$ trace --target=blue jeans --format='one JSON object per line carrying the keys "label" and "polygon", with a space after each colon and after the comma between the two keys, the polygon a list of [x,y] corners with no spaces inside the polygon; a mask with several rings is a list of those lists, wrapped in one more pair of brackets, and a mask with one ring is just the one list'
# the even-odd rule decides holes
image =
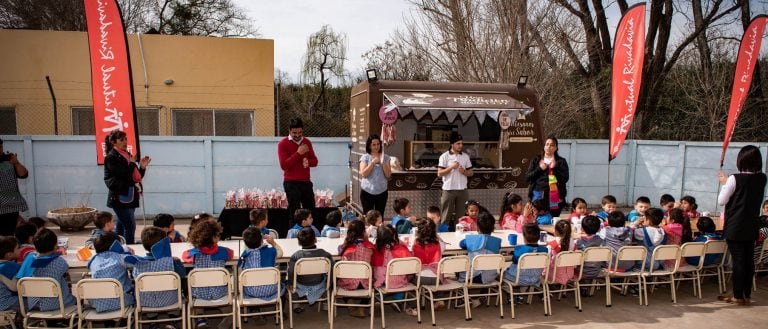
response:
{"label": "blue jeans", "polygon": [[121,236],[125,238],[127,244],[135,244],[135,232],[136,228],[135,215],[135,208],[113,208],[113,210],[117,216],[116,233]]}

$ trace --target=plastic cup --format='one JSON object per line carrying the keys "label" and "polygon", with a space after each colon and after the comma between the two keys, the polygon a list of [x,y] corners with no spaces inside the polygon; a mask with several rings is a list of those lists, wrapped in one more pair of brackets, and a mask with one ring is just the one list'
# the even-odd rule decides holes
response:
{"label": "plastic cup", "polygon": [[540,240],[538,240],[542,243],[546,243],[547,241],[547,233],[545,232],[540,232]]}
{"label": "plastic cup", "polygon": [[58,238],[57,242],[57,246],[67,249],[68,248],[68,244],[69,238],[65,237],[60,237],[62,238]]}
{"label": "plastic cup", "polygon": [[516,246],[517,244],[517,234],[513,233],[510,233],[508,236],[508,241],[511,246]]}

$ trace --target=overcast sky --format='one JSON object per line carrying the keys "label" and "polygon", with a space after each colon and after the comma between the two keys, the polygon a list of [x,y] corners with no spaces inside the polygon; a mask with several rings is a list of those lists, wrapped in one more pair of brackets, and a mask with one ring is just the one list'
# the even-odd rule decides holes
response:
{"label": "overcast sky", "polygon": [[397,27],[403,25],[403,16],[408,13],[410,4],[405,0],[233,0],[236,4],[246,9],[250,17],[254,18],[253,25],[258,28],[262,38],[273,39],[275,47],[275,68],[289,73],[293,82],[297,82],[309,35],[318,31],[323,25],[328,24],[337,32],[346,33],[348,42],[346,71],[364,71],[364,62],[360,56],[376,44],[383,43]]}

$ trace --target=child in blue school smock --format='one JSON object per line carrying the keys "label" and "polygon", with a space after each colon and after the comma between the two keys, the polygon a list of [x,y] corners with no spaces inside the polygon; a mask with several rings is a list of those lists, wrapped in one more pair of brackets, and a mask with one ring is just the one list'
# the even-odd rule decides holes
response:
{"label": "child in blue school smock", "polygon": [[341,225],[342,220],[342,216],[341,211],[335,210],[330,212],[326,216],[326,223],[321,231],[320,237],[336,238],[340,237],[340,230],[339,226]]}
{"label": "child in blue school smock", "polygon": [[[43,228],[36,233],[33,239],[33,243],[37,251],[27,255],[17,275],[18,280],[25,277],[44,277],[51,278],[57,281],[61,289],[64,308],[74,305],[76,301],[71,292],[69,284],[67,279],[69,266],[66,261],[57,250],[58,239],[56,234],[49,229]],[[28,310],[34,309],[38,309],[42,311],[57,311],[60,309],[59,298],[51,297],[30,297],[25,301]]]}
{"label": "child in blue school smock", "polygon": [[271,233],[267,227],[268,223],[268,213],[267,209],[252,209],[249,214],[250,219],[251,223],[250,227],[254,227],[259,229],[263,237]]}
{"label": "child in blue school smock", "polygon": [[[166,232],[158,227],[151,226],[143,229],[141,233],[141,239],[144,249],[150,251],[144,256],[136,256],[134,260],[133,277],[135,278],[144,273],[172,271],[178,274],[181,279],[186,279],[186,271],[180,260],[172,256],[170,240]],[[176,288],[170,287],[168,291],[141,292],[139,298],[143,307],[149,307],[156,308],[169,306],[178,302]]]}
{"label": "child in blue school smock", "polygon": [[[517,266],[521,256],[528,253],[547,253],[548,251],[546,247],[538,244],[541,230],[537,224],[531,223],[523,225],[522,234],[526,245],[519,245],[514,248],[512,263],[504,273],[504,279],[514,282],[517,278]],[[519,286],[529,286],[540,285],[542,276],[543,269],[529,269],[525,270],[521,270],[519,281]]]}
{"label": "child in blue school smock", "polygon": [[[135,304],[133,292],[133,284],[128,276],[127,269],[130,265],[131,260],[126,261],[126,257],[130,256],[126,253],[121,244],[118,236],[115,232],[107,231],[96,238],[92,243],[96,253],[88,262],[88,267],[92,274],[92,277],[96,279],[108,278],[115,279],[121,283],[123,290],[124,306],[127,307]],[[120,301],[116,298],[103,298],[88,301],[99,313],[120,310]]]}
{"label": "child in blue school smock", "polygon": [[[278,244],[268,235],[262,235],[261,231],[255,227],[249,227],[243,233],[243,239],[247,248],[242,254],[238,262],[238,266],[243,269],[274,267],[276,263],[276,259],[282,257],[282,250]],[[275,285],[262,285],[260,286],[250,286],[244,287],[244,293],[247,297],[254,298],[259,298],[265,300],[272,300],[277,296],[281,296],[284,291],[285,285],[280,286],[284,289],[278,292]]]}
{"label": "child in blue school smock", "polygon": [[549,211],[550,210],[549,203],[546,199],[539,199],[532,202],[532,204],[535,210],[536,221],[538,225],[553,225],[554,221],[552,216]]}
{"label": "child in blue school smock", "polygon": [[295,238],[298,233],[302,228],[307,227],[311,228],[315,234],[316,238],[320,236],[320,232],[312,225],[313,221],[312,215],[310,211],[306,209],[297,209],[294,214],[294,225],[288,232],[286,238]]}
{"label": "child in blue school smock", "polygon": [[21,266],[16,262],[16,258],[19,251],[19,244],[17,238],[10,236],[0,236],[0,274],[3,278],[0,282],[0,311],[18,311],[19,307],[16,282],[17,283],[16,276]]}
{"label": "child in blue school smock", "polygon": [[[500,254],[501,239],[490,235],[493,233],[495,222],[494,216],[487,212],[483,212],[478,215],[477,225],[480,234],[472,234],[466,235],[464,239],[459,242],[459,247],[468,251],[470,262],[478,255],[489,254]],[[469,279],[474,282],[485,283],[490,283],[497,279],[497,275],[496,271],[490,270],[485,270],[476,272],[475,277]],[[459,277],[461,282],[464,278],[465,274],[461,273]]]}

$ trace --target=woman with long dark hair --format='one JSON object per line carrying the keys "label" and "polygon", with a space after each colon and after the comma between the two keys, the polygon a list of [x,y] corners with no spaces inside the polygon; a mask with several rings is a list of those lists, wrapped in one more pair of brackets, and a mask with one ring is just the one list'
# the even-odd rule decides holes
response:
{"label": "woman with long dark hair", "polygon": [[723,215],[724,220],[723,237],[726,240],[731,257],[733,274],[732,280],[733,296],[719,296],[718,299],[737,305],[749,305],[751,297],[753,278],[755,267],[754,259],[752,254],[755,242],[758,238],[760,211],[767,179],[765,173],[762,172],[762,154],[755,145],[747,145],[740,150],[737,159],[737,168],[740,172],[726,177],[721,170],[719,176],[720,183],[723,185],[718,197],[718,204],[725,207]]}
{"label": "woman with long dark hair", "polygon": [[381,138],[376,134],[372,134],[367,138],[365,147],[366,153],[360,157],[359,171],[362,177],[360,185],[360,198],[364,213],[366,213],[373,208],[384,215],[388,197],[388,180],[391,175],[390,157],[383,152],[382,143]]}
{"label": "woman with long dark hair", "polygon": [[137,164],[136,157],[127,150],[127,137],[125,132],[118,130],[114,130],[105,137],[106,153],[104,161],[104,181],[109,190],[108,195],[107,206],[113,209],[117,218],[116,233],[124,238],[128,244],[136,243],[134,238],[136,229],[135,216],[135,210],[138,206],[142,188],[141,181],[151,160],[150,156],[144,156]]}
{"label": "woman with long dark hair", "polygon": [[569,170],[567,161],[558,154],[558,139],[551,135],[546,138],[543,152],[532,159],[526,177],[529,184],[529,199],[532,201],[543,199],[548,200],[551,215],[555,218],[559,216],[565,204],[565,198],[567,194],[566,184],[569,179]]}

